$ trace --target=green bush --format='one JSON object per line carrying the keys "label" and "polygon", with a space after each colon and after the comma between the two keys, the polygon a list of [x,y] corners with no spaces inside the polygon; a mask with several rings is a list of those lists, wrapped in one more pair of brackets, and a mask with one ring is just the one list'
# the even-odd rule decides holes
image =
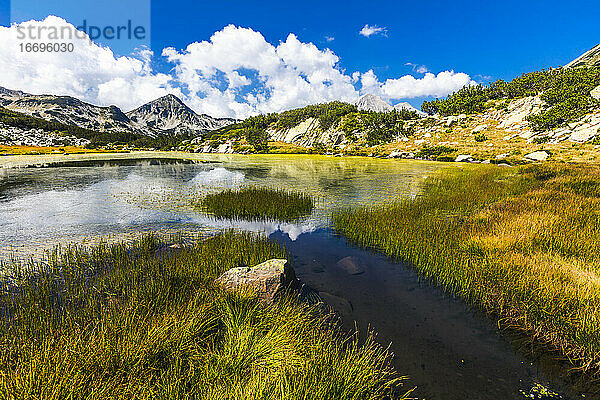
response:
{"label": "green bush", "polygon": [[452,153],[456,152],[456,149],[446,146],[425,146],[416,153],[415,152],[415,157],[417,158],[436,159],[442,156],[447,156]]}

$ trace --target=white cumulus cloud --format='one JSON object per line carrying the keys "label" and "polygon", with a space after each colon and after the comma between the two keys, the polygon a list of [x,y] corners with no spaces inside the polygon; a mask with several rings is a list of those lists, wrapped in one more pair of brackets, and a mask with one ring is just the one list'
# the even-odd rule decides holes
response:
{"label": "white cumulus cloud", "polygon": [[387,36],[387,28],[383,27],[380,27],[376,25],[371,26],[367,24],[366,23],[360,31],[359,34],[366,37],[370,37],[370,36],[379,34],[385,36]]}
{"label": "white cumulus cloud", "polygon": [[[352,101],[358,96],[351,77],[347,75],[338,67],[339,57],[330,50],[320,50],[314,44],[301,42],[294,34],[290,34],[286,40],[275,46],[267,42],[261,33],[248,28],[243,28],[230,25],[214,34],[209,41],[195,42],[180,52],[173,48],[167,48],[162,52],[168,61],[175,64],[175,78],[189,90],[191,105],[202,112],[215,115],[219,111],[227,115],[246,116],[251,114],[273,112],[320,102],[336,100]],[[238,79],[240,75],[246,76],[246,80]]]}
{"label": "white cumulus cloud", "polygon": [[[426,96],[445,96],[473,82],[467,74],[446,71],[435,74],[428,72],[418,79],[410,75],[380,81],[375,72],[346,71],[340,67],[340,58],[331,50],[318,48],[315,44],[301,41],[295,34],[289,34],[285,40],[275,44],[269,43],[259,31],[230,25],[215,33],[207,40],[191,43],[185,49],[165,48],[160,55],[155,55],[146,48],[126,57],[118,57],[108,48],[89,41],[75,38],[64,41],[74,43],[74,51],[69,53],[22,52],[17,38],[18,26],[0,27],[0,86],[38,94],[71,95],[93,104],[106,106],[114,104],[127,111],[168,93],[176,94],[197,112],[219,117],[224,116],[242,118],[260,113],[277,112],[306,105],[336,100],[352,102],[365,93],[376,93],[389,101]],[[54,27],[76,29],[62,18],[50,16],[42,21],[30,21],[22,25],[47,28]],[[154,71],[151,66],[156,57],[161,57],[173,67],[167,74]],[[366,25],[366,29],[385,29]]]}

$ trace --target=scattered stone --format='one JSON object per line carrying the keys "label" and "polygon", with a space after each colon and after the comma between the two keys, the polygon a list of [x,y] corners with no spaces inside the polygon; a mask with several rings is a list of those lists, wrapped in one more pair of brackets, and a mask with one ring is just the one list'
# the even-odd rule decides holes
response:
{"label": "scattered stone", "polygon": [[348,256],[338,261],[336,265],[350,275],[356,275],[364,273],[364,269],[361,264],[362,264],[360,260],[356,257],[352,256]]}
{"label": "scattered stone", "polygon": [[504,153],[502,154],[496,155],[495,159],[499,160],[507,158],[510,154],[511,153]]}
{"label": "scattered stone", "polygon": [[600,85],[599,85],[590,92],[590,94],[594,99],[599,100],[600,100]]}
{"label": "scattered stone", "polygon": [[528,159],[535,161],[545,161],[551,155],[545,151],[535,151],[524,156]]}
{"label": "scattered stone", "polygon": [[471,155],[460,155],[456,157],[455,162],[470,162],[473,160]]}
{"label": "scattered stone", "polygon": [[472,132],[473,134],[482,132],[488,129],[488,125],[480,125],[476,127],[472,130]]}
{"label": "scattered stone", "polygon": [[297,285],[297,280],[293,269],[285,259],[272,259],[253,267],[242,266],[230,269],[220,276],[216,281],[227,289],[233,291],[245,287],[255,290],[258,296],[265,301],[272,302],[285,288]]}

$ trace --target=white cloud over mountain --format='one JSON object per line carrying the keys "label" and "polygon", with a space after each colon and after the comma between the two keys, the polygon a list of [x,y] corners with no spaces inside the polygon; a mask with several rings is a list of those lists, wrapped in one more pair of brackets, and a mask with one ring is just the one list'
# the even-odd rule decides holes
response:
{"label": "white cloud over mountain", "polygon": [[[160,73],[152,69],[151,62],[155,55],[148,49],[127,57],[116,57],[110,49],[82,39],[71,39],[75,47],[73,53],[22,52],[16,30],[18,26],[0,27],[0,86],[38,94],[44,93],[74,96],[90,103],[101,105],[115,104],[126,111],[168,93],[173,93],[180,97],[196,111],[217,117],[226,116],[240,118],[259,113],[274,112],[310,104],[335,100],[353,101],[363,93],[376,93],[387,99],[404,99],[425,96],[444,96],[473,82],[467,74],[445,71],[437,74],[429,73],[418,79],[410,75],[380,81],[373,71],[348,73],[339,66],[340,58],[329,49],[320,49],[313,44],[300,41],[296,35],[290,33],[285,40],[275,45],[267,42],[261,33],[250,29],[230,25],[213,34],[209,40],[191,43],[184,49],[165,48],[160,56],[174,67],[169,73]],[[50,16],[43,21],[31,21],[25,24],[42,27],[76,28],[61,18]]]}

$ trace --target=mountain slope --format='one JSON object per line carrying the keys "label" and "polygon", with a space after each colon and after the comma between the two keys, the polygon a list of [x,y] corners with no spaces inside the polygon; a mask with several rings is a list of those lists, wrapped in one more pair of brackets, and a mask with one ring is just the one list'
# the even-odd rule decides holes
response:
{"label": "mountain slope", "polygon": [[8,109],[53,122],[76,126],[81,128],[105,132],[132,132],[132,126],[127,116],[117,106],[101,107],[89,104],[70,96],[36,95],[0,88],[0,105]]}
{"label": "mountain slope", "polygon": [[174,95],[168,95],[148,103],[126,114],[115,106],[101,107],[90,104],[70,96],[34,95],[0,87],[0,106],[7,109],[51,122],[74,126],[99,132],[120,132],[140,134],[152,137],[179,135],[198,136],[211,130],[217,129],[235,122],[235,120],[226,118],[213,118],[207,115],[198,115]]}
{"label": "mountain slope", "polygon": [[356,105],[359,111],[384,112],[390,111],[394,108],[378,96],[373,94],[365,94],[356,101]]}
{"label": "mountain slope", "polygon": [[170,94],[145,104],[138,108],[127,113],[127,115],[135,129],[151,131],[155,133],[172,134],[188,134],[194,136],[212,130],[218,129],[235,122],[235,120],[227,118],[213,118],[207,115],[198,115],[186,105],[176,96]]}
{"label": "mountain slope", "polygon": [[426,113],[423,112],[417,109],[410,104],[406,102],[395,104],[393,108],[398,111],[404,110],[406,111],[415,112],[419,115],[422,116],[426,116]]}
{"label": "mountain slope", "polygon": [[571,62],[564,67],[569,68],[574,68],[586,66],[591,67],[600,67],[600,43],[594,47]]}

